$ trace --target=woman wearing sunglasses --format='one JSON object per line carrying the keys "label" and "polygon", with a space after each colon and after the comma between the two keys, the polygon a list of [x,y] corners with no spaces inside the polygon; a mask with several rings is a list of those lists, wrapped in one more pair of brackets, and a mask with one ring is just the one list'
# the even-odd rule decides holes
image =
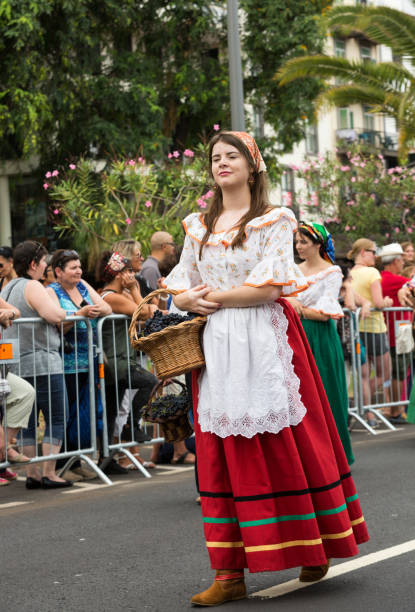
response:
{"label": "woman wearing sunglasses", "polygon": [[[374,242],[364,237],[355,241],[347,255],[348,259],[354,261],[354,265],[351,270],[352,278],[352,288],[354,292],[370,302],[372,308],[378,309],[360,321],[361,342],[365,347],[368,363],[362,364],[363,396],[365,406],[372,403],[371,399],[378,387],[383,389],[384,382],[391,378],[391,363],[387,333],[384,316],[380,309],[387,308],[393,306],[393,300],[389,297],[383,297],[380,272],[375,268],[376,258],[376,246]],[[367,412],[368,424],[374,427],[378,424],[373,413]],[[372,365],[375,369],[375,377],[369,380]]]}

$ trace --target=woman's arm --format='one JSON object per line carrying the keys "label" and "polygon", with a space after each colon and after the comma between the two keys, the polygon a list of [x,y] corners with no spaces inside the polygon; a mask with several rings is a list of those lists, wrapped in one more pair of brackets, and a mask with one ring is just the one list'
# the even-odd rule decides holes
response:
{"label": "woman's arm", "polygon": [[17,307],[10,304],[4,300],[5,299],[0,298],[0,309],[2,309],[12,311],[15,313],[14,319],[20,318],[21,314]]}
{"label": "woman's arm", "polygon": [[381,281],[378,279],[373,282],[370,287],[372,299],[375,308],[380,309],[387,308],[393,305],[393,300],[389,297],[383,297],[381,285]]}
{"label": "woman's arm", "polygon": [[209,287],[203,284],[181,293],[173,298],[174,303],[180,310],[187,311],[196,312],[200,314],[211,314],[222,307],[246,307],[273,302],[279,298],[282,289],[281,286],[267,285],[259,287],[241,286],[237,288],[226,291],[214,291]]}
{"label": "woman's arm", "polygon": [[86,287],[88,291],[92,301],[98,313],[98,316],[103,316],[110,315],[112,312],[111,306],[99,295],[93,287],[89,285],[86,281],[82,280],[82,282]]}
{"label": "woman's arm", "polygon": [[331,317],[328,315],[321,313],[316,310],[308,308],[303,306],[302,311],[302,318],[310,320],[319,321],[328,321]]}
{"label": "woman's arm", "polygon": [[[131,297],[124,293],[109,293],[103,298],[109,304],[112,309],[112,312],[116,314],[123,314],[128,316],[132,316],[136,310],[138,302],[137,302]],[[150,304],[145,304],[140,314],[140,320],[145,320],[151,317],[158,308],[156,305]]]}
{"label": "woman's arm", "polygon": [[270,285],[265,285],[257,287],[246,286],[244,285],[239,287],[225,291],[212,291],[206,295],[206,299],[211,302],[218,303],[223,307],[246,307],[275,302],[279,298],[282,291],[282,286]]}
{"label": "woman's arm", "polygon": [[25,290],[25,297],[28,304],[33,309],[44,319],[49,323],[54,324],[58,324],[64,320],[66,316],[66,312],[51,297],[47,290],[39,281],[32,280],[27,283]]}

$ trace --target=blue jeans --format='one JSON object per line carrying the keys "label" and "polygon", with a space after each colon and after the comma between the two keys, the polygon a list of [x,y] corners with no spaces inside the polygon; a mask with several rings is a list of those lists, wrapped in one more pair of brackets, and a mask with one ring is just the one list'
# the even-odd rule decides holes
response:
{"label": "blue jeans", "polygon": [[[64,437],[64,430],[66,419],[68,402],[67,397],[67,393],[63,374],[53,374],[24,378],[36,389],[37,418],[41,409],[46,425],[43,442],[54,445],[60,445]],[[32,446],[37,444],[36,430],[38,425],[35,421],[36,410],[33,409],[29,420],[28,427],[22,430],[24,445]],[[50,381],[50,407],[49,404],[49,379]]]}

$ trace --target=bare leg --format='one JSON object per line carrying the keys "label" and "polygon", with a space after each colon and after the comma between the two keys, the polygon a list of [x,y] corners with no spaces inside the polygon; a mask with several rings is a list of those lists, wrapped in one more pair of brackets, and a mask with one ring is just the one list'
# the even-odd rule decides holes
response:
{"label": "bare leg", "polygon": [[[21,428],[17,428],[7,427],[6,434],[7,445],[12,444],[13,444]],[[8,452],[8,459],[11,460],[19,456],[20,453],[14,449],[9,447]],[[29,457],[23,455],[22,459],[25,460]]]}
{"label": "bare leg", "polygon": [[[40,481],[41,475],[41,468],[39,462],[38,464],[34,464],[26,466],[26,476],[33,478]],[[32,445],[24,446],[25,456],[32,458],[36,456],[36,446]]]}
{"label": "bare leg", "polygon": [[184,441],[179,442],[173,442],[174,451],[173,456],[172,463],[176,463],[182,456],[188,453],[183,462],[183,463],[188,464],[195,464],[195,457],[193,453],[188,452]]}
{"label": "bare leg", "polygon": [[[43,476],[57,482],[65,482],[65,480],[57,475],[55,471],[56,465],[56,460],[51,460],[43,462]],[[61,446],[61,442],[57,445],[52,445],[48,443],[42,443],[42,453],[44,457],[51,454],[55,455],[59,453]]]}

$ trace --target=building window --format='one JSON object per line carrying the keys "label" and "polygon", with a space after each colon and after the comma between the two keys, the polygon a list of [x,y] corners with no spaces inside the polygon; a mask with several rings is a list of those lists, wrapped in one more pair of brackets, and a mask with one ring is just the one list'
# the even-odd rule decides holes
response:
{"label": "building window", "polygon": [[372,49],[370,46],[364,45],[360,45],[360,56],[363,62],[375,62],[375,60],[372,56]]}
{"label": "building window", "polygon": [[338,125],[339,129],[354,129],[354,119],[353,112],[347,107],[343,108],[338,108]]}
{"label": "building window", "polygon": [[319,150],[317,124],[307,124],[305,134],[306,152],[309,154],[317,154]]}
{"label": "building window", "polygon": [[264,117],[263,108],[258,106],[253,108],[254,133],[255,138],[259,139],[264,138]]}
{"label": "building window", "polygon": [[365,130],[369,130],[374,131],[375,126],[374,121],[375,119],[373,113],[370,112],[370,107],[366,106],[363,106],[363,127]]}
{"label": "building window", "polygon": [[336,39],[334,41],[334,48],[335,56],[345,58],[346,56],[346,44],[344,40]]}

